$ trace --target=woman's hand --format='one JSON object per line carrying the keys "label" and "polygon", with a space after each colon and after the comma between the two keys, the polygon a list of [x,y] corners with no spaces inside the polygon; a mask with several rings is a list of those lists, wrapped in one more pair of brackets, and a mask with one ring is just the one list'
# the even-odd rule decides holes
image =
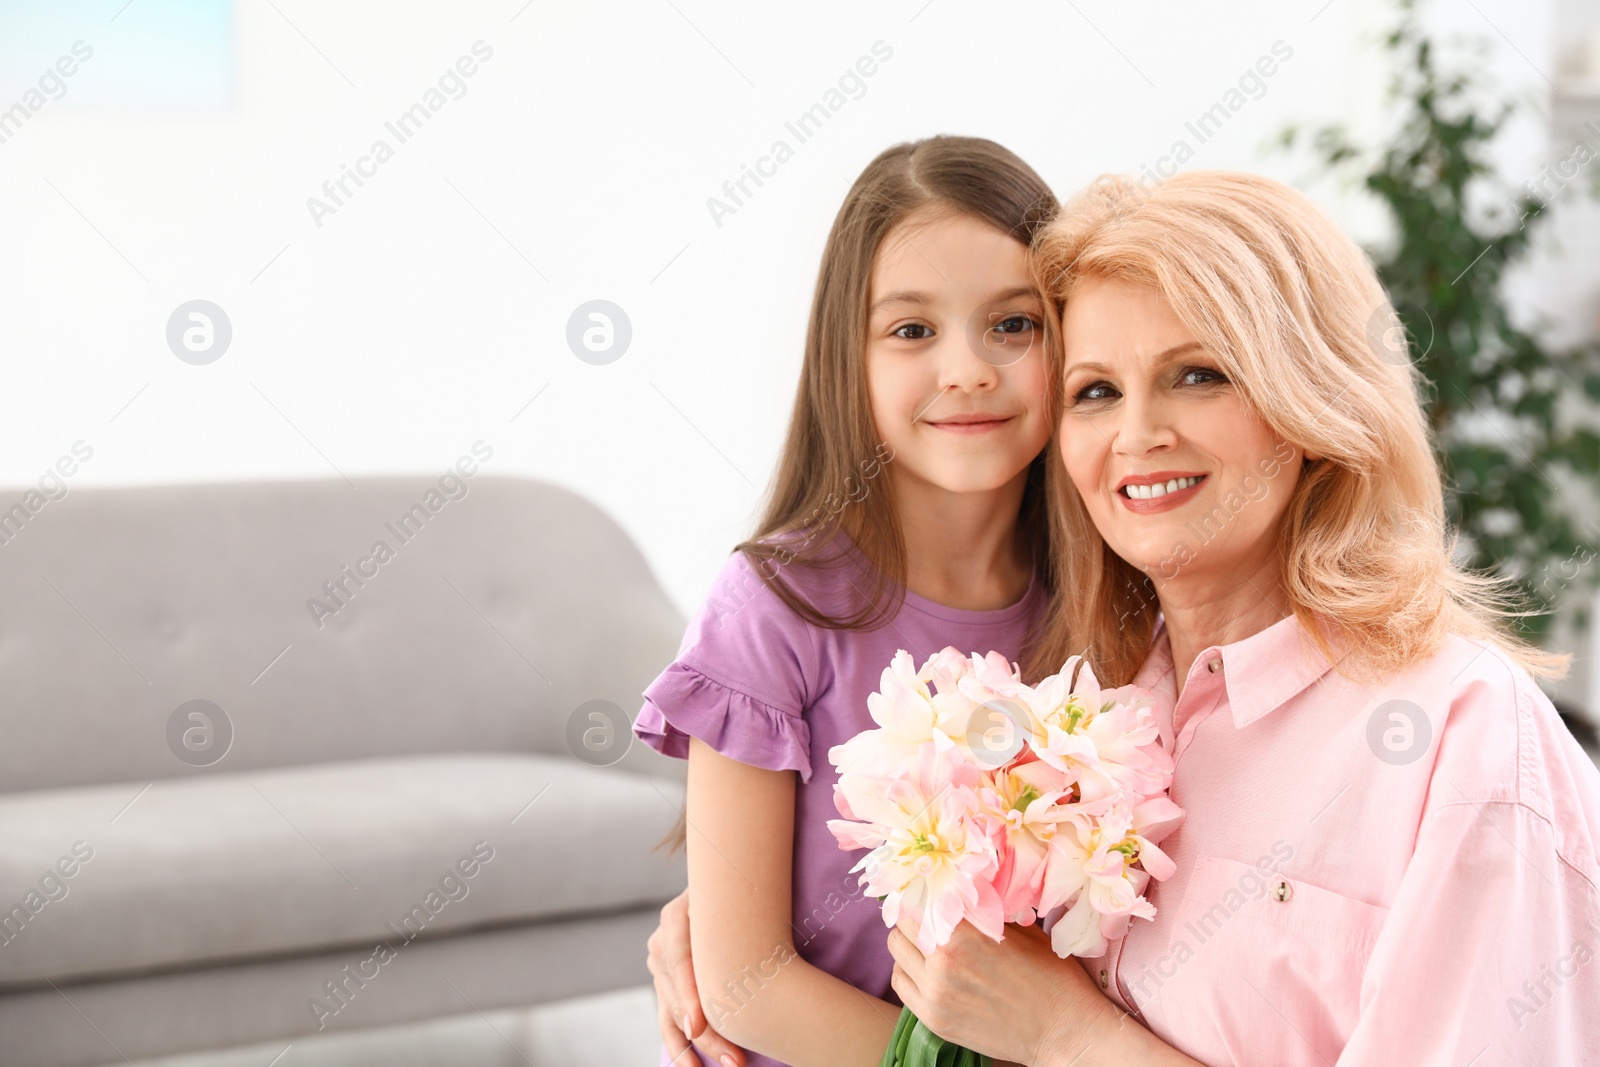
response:
{"label": "woman's hand", "polygon": [[701,1006],[691,960],[689,926],[688,894],[686,890],[662,907],[659,927],[647,941],[649,970],[652,974],[659,1007],[659,1026],[663,1041],[676,1067],[694,1067],[694,1056],[687,1053],[691,1037],[700,1050],[716,1061],[732,1067],[745,1067],[744,1050],[728,1041],[707,1025]]}
{"label": "woman's hand", "polygon": [[1102,994],[1076,960],[1057,957],[1041,927],[1006,924],[1004,941],[995,942],[964,920],[957,926],[950,941],[926,957],[914,943],[915,926],[905,918],[888,934],[888,947],[895,960],[891,983],[901,1000],[927,1028],[948,1041],[995,1058],[1026,1064],[1040,1064],[1067,1048],[1087,1043],[1101,1027],[1120,1027],[1122,1012]]}

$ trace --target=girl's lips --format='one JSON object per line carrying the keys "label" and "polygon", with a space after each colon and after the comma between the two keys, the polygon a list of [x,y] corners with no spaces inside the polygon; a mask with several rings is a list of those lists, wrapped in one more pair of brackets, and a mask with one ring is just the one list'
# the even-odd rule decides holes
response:
{"label": "girl's lips", "polygon": [[1012,420],[1008,418],[975,422],[928,422],[927,425],[949,432],[961,434],[979,434],[993,431],[1005,425]]}
{"label": "girl's lips", "polygon": [[1205,483],[1209,475],[1201,475],[1196,483],[1186,488],[1164,494],[1163,496],[1144,499],[1135,499],[1115,490],[1114,495],[1128,510],[1137,514],[1147,514],[1163,512],[1179,507],[1191,500]]}

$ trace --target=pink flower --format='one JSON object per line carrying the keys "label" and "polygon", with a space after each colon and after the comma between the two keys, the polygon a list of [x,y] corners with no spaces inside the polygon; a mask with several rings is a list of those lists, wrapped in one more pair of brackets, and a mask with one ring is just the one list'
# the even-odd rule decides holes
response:
{"label": "pink flower", "polygon": [[842,773],[895,777],[914,773],[921,745],[931,742],[941,751],[955,747],[985,770],[1000,762],[994,753],[1004,749],[1022,715],[1015,713],[1005,716],[994,713],[995,703],[1018,684],[1018,668],[996,653],[964,655],[949,645],[932,656],[917,670],[908,652],[898,649],[889,668],[882,672],[879,691],[868,695],[868,711],[878,728],[862,732],[828,751],[829,761]]}
{"label": "pink flower", "polygon": [[1123,937],[1131,917],[1154,918],[1155,908],[1141,895],[1150,877],[1163,880],[1175,870],[1171,859],[1154,844],[1181,820],[1182,811],[1165,796],[1151,797],[1131,808],[1124,797],[1117,796],[1063,808],[1061,831],[1052,839],[1040,901],[1040,912],[1049,913],[1064,903],[1072,905],[1051,927],[1052,946],[1058,955],[1097,956],[1106,950],[1108,940]]}
{"label": "pink flower", "polygon": [[914,772],[922,745],[931,742],[941,751],[955,747],[975,705],[959,691],[959,679],[971,669],[966,659],[949,647],[928,660],[920,670],[915,669],[910,654],[903,650],[897,651],[889,667],[882,672],[879,691],[868,695],[868,711],[879,729],[862,732],[829,750],[828,759],[841,773],[893,777]]}
{"label": "pink flower", "polygon": [[1038,908],[1050,843],[1056,832],[1057,817],[1051,811],[1060,800],[1070,796],[1071,784],[1064,773],[1040,761],[1019,762],[993,773],[990,785],[978,790],[1001,858],[994,886],[1001,899],[1006,921],[1030,926]]}
{"label": "pink flower", "polygon": [[[1159,733],[1148,692],[1131,685],[1108,690],[1101,689],[1088,665],[1075,655],[1058,672],[1034,687],[1019,684],[1012,695],[1031,712],[1029,745],[1041,759],[1068,774],[1077,785],[1080,799],[1093,800],[1126,791],[1141,797],[1163,792],[1170,783],[1173,763],[1159,743]],[[1073,682],[1074,668],[1082,666]]]}
{"label": "pink flower", "polygon": [[911,917],[917,930],[915,941],[925,953],[946,942],[962,918],[999,941],[1004,920],[1000,899],[991,882],[1001,859],[982,819],[978,790],[984,786],[983,773],[954,750],[927,742],[920,750],[916,775],[890,779],[850,774],[841,777],[839,787],[850,809],[861,821],[831,820],[827,823],[843,849],[872,848],[851,870],[865,872],[861,880],[868,894],[882,898],[885,926],[895,926],[903,913]]}
{"label": "pink flower", "polygon": [[881,677],[880,691],[868,697],[868,710],[877,725],[830,749],[828,756],[840,773],[833,795],[841,818],[827,822],[843,850],[868,849],[854,867],[866,891],[880,899],[886,927],[905,919],[924,953],[946,943],[963,918],[998,941],[1006,921],[1026,925],[1043,917],[1058,955],[1096,955],[1125,934],[1132,917],[1152,918],[1156,910],[1143,894],[1149,880],[1170,877],[1174,864],[1157,844],[1181,820],[1182,812],[1164,795],[1172,776],[1172,761],[1160,742],[1149,694],[1131,685],[1105,690],[1079,656],[1070,658],[1060,672],[1032,687],[1022,682],[1019,668],[997,653],[963,655],[947,646],[914,671],[910,654],[900,649]]}

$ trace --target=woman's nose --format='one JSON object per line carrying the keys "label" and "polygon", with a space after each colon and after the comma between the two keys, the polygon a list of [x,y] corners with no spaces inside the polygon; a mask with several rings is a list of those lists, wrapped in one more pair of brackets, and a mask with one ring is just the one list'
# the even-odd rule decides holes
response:
{"label": "woman's nose", "polygon": [[1113,445],[1118,452],[1131,455],[1143,454],[1170,446],[1176,441],[1176,433],[1172,428],[1163,405],[1153,398],[1135,395],[1125,395],[1121,408],[1121,417],[1116,427]]}

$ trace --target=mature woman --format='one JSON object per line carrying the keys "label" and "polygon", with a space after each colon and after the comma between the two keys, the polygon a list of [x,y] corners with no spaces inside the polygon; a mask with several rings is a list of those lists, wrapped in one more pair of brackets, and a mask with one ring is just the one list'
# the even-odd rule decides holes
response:
{"label": "mature woman", "polygon": [[[1533,679],[1565,665],[1508,634],[1501,586],[1456,567],[1414,369],[1371,331],[1390,320],[1386,298],[1365,256],[1303,194],[1245,173],[1190,172],[1149,188],[1106,178],[1066,205],[1039,251],[1040,282],[1060,314],[1062,413],[1052,474],[1052,552],[1060,595],[1029,676],[1038,677],[1085,648],[1102,680],[1137,683],[1155,693],[1163,740],[1176,759],[1172,796],[1188,816],[1163,844],[1179,871],[1149,891],[1158,911],[1100,959],[1059,961],[1039,929],[1012,927],[998,944],[963,924],[950,944],[925,958],[901,929],[889,931],[896,994],[937,1034],[1000,1059],[1031,1064],[1600,1064],[1600,772],[1570,737]],[[674,901],[650,947],[658,994],[713,1053],[729,1049],[704,1027],[693,993],[685,910]]]}

